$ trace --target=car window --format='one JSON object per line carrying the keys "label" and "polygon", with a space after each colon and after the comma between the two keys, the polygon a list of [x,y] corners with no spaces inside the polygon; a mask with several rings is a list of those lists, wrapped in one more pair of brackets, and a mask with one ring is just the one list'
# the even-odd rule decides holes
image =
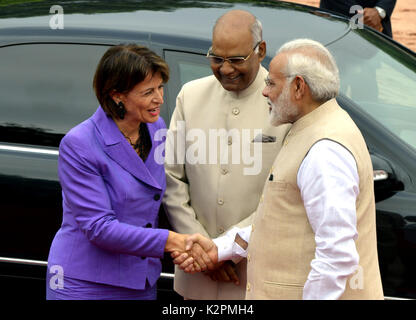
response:
{"label": "car window", "polygon": [[416,149],[416,66],[409,54],[403,50],[394,50],[390,42],[365,30],[358,30],[351,33],[341,41],[335,43],[329,47],[333,51],[340,69],[341,92],[353,100],[378,121],[412,147]]}
{"label": "car window", "polygon": [[167,85],[168,103],[167,110],[162,110],[162,116],[168,125],[176,103],[176,97],[183,85],[192,80],[211,75],[212,73],[209,62],[204,55],[189,53],[165,50],[164,54],[165,58],[170,68],[171,77]]}
{"label": "car window", "polygon": [[95,45],[65,44],[25,44],[0,48],[0,94],[2,98],[0,102],[0,141],[4,142],[21,143],[39,145],[58,146],[61,138],[69,129],[86,119],[96,110],[98,103],[93,91],[92,84],[95,69],[101,57],[108,47]]}

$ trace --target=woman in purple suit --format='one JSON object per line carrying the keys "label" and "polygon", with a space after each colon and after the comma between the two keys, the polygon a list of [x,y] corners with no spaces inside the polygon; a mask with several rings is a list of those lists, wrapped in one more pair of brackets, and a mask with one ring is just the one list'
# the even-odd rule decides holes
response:
{"label": "woman in purple suit", "polygon": [[166,186],[163,159],[159,159],[164,142],[155,135],[157,131],[165,129],[165,122],[159,117],[163,96],[163,86],[169,79],[169,70],[165,61],[147,48],[135,45],[118,45],[110,48],[104,55],[98,65],[94,79],[94,89],[100,105],[93,116],[70,130],[61,142],[59,150],[58,170],[63,199],[63,222],[52,243],[48,259],[47,288],[47,299],[156,299],[156,283],[161,271],[161,262],[164,252],[185,251],[185,236],[171,231],[157,228],[158,212]]}

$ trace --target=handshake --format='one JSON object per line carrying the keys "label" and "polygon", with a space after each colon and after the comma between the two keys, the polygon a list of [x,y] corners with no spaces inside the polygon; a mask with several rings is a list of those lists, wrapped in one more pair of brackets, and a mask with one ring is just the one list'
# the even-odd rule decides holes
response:
{"label": "handshake", "polygon": [[234,282],[237,286],[240,282],[235,269],[235,265],[231,261],[219,262],[218,259],[218,249],[215,243],[210,239],[198,234],[189,235],[181,234],[170,231],[165,251],[170,252],[173,262],[186,273],[192,273],[203,272],[214,281]]}

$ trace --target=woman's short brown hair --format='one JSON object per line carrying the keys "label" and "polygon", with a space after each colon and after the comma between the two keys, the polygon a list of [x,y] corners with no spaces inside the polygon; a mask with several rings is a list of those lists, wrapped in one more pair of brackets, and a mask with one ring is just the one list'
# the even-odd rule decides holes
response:
{"label": "woman's short brown hair", "polygon": [[166,83],[169,78],[169,68],[166,62],[155,53],[146,47],[133,44],[123,44],[114,46],[107,50],[101,59],[96,70],[93,82],[93,87],[98,100],[101,106],[106,113],[114,118],[118,118],[116,111],[117,106],[111,96],[114,92],[123,93],[127,93],[131,90],[139,83],[143,81],[149,74],[153,74],[160,72],[163,82]]}

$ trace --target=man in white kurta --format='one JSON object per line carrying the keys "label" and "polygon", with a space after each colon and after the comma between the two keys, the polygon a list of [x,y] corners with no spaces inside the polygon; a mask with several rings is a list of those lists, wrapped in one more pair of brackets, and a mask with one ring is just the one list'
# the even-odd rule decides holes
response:
{"label": "man in white kurta", "polygon": [[[214,75],[193,81],[184,85],[177,98],[176,108],[173,114],[169,129],[171,135],[166,144],[166,160],[167,188],[164,199],[165,206],[169,220],[174,230],[181,233],[199,233],[210,238],[218,237],[234,226],[243,227],[251,224],[251,217],[257,206],[264,183],[272,163],[280,148],[288,126],[274,127],[269,124],[267,103],[262,94],[267,70],[260,65],[266,54],[266,44],[261,39],[261,25],[250,13],[236,10],[228,13],[218,20],[213,32],[213,44],[210,50],[211,65]],[[236,265],[227,261],[225,265],[218,265],[217,276],[211,277],[204,274],[186,274],[179,269],[175,270],[174,290],[187,299],[245,299],[246,260],[242,260]],[[211,280],[231,278],[235,271],[240,283]]]}

